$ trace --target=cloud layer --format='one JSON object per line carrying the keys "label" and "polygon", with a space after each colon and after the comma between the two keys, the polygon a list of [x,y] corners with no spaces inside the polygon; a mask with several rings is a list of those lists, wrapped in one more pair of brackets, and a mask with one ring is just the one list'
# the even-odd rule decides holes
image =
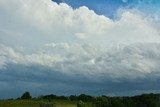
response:
{"label": "cloud layer", "polygon": [[76,75],[81,75],[85,77],[90,78],[92,82],[93,81],[98,82],[98,80],[102,81],[103,80],[113,79],[113,81],[117,79],[117,80],[125,78],[125,79],[129,79],[146,78],[147,75],[151,74],[155,74],[159,73],[159,65],[160,53],[159,48],[160,44],[153,43],[143,44],[122,45],[118,45],[106,46],[107,47],[88,44],[78,44],[58,43],[53,43],[49,44],[46,44],[43,49],[41,49],[35,53],[29,54],[23,54],[22,52],[18,52],[11,48],[12,47],[7,47],[3,45],[2,44],[0,48],[1,52],[0,51],[1,58],[1,69],[7,69],[4,67],[8,64],[16,64],[20,65],[31,66],[35,65],[47,67],[53,69],[53,70],[64,74],[70,76],[76,77]]}
{"label": "cloud layer", "polygon": [[[32,90],[36,96],[35,89],[39,88],[38,92],[42,93],[46,91],[51,92],[56,91],[54,92],[61,93],[84,92],[101,94],[106,93],[106,94],[113,93],[117,94],[126,92],[128,93],[141,91],[159,90],[158,82],[160,75],[159,69],[160,57],[160,34],[159,30],[160,24],[156,21],[160,19],[158,14],[147,14],[142,12],[137,9],[118,9],[117,16],[114,20],[102,15],[98,15],[93,11],[84,6],[74,10],[73,8],[64,3],[58,4],[49,0],[16,0],[0,0],[0,57],[0,85],[6,88],[0,89],[0,93],[11,90],[7,88],[13,81],[16,86],[21,88],[17,90],[17,93],[26,89]],[[62,87],[66,87],[66,91],[58,89]],[[12,86],[13,91],[17,89]],[[80,88],[85,85],[84,89]],[[47,86],[51,88],[43,88]]]}

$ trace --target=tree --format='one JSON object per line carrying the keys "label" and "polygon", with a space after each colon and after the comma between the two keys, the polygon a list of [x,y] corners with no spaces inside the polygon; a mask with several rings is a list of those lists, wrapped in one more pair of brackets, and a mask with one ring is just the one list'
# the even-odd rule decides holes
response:
{"label": "tree", "polygon": [[25,92],[21,97],[21,99],[31,99],[32,98],[29,92]]}
{"label": "tree", "polygon": [[[96,107],[108,107],[109,106],[109,102],[107,98],[103,96],[101,97],[97,97],[96,101],[95,104],[96,102]],[[118,107],[118,106],[117,105],[117,107]]]}

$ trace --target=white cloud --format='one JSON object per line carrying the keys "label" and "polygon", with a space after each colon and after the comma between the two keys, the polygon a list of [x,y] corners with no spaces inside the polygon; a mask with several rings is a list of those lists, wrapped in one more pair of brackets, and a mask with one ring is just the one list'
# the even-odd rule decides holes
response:
{"label": "white cloud", "polygon": [[[28,48],[33,48],[37,50],[45,44],[50,47],[55,47],[52,49],[49,48],[46,52],[50,50],[54,51],[54,56],[53,54],[49,55],[42,52],[38,53],[32,52],[27,52],[31,55],[23,55],[19,53],[15,53],[11,48],[4,48],[1,45],[1,52],[7,51],[7,55],[5,54],[5,58],[1,58],[1,65],[3,65],[5,61],[3,61],[6,57],[8,62],[10,61],[16,63],[22,62],[25,63],[29,62],[43,65],[54,66],[61,66],[61,63],[66,61],[74,63],[79,61],[75,67],[75,68],[66,68],[67,69],[71,69],[75,70],[78,65],[82,70],[87,68],[91,73],[100,69],[99,71],[108,70],[112,71],[117,73],[117,71],[109,67],[110,63],[102,59],[101,55],[105,54],[109,54],[114,55],[112,52],[118,52],[116,57],[120,60],[127,65],[119,65],[111,56],[111,65],[118,66],[121,68],[132,68],[133,66],[137,66],[133,69],[136,71],[143,71],[150,72],[148,67],[151,62],[147,63],[147,59],[139,60],[137,64],[134,58],[140,57],[144,57],[139,55],[128,56],[130,60],[124,58],[123,60],[118,58],[121,54],[120,48],[116,48],[117,44],[122,44],[151,43],[159,43],[160,37],[157,26],[150,24],[150,20],[144,20],[145,18],[142,13],[132,10],[120,10],[118,14],[120,18],[114,21],[102,15],[98,15],[91,10],[84,6],[74,10],[73,8],[64,3],[58,4],[49,0],[22,0],[24,1],[18,0],[0,0],[0,5],[1,13],[0,17],[2,24],[0,27],[2,32],[0,41],[4,44],[9,45],[14,45],[19,46],[21,45]],[[113,46],[115,50],[109,50],[110,52],[106,52],[108,48],[106,48],[110,42]],[[94,46],[86,45],[82,45],[85,41],[95,45]],[[55,42],[52,44],[46,44],[49,42]],[[100,49],[99,49],[98,45],[102,45]],[[95,62],[100,59],[99,63]],[[135,65],[128,62],[136,63]],[[71,59],[67,59],[69,55]],[[108,64],[108,68],[104,65]],[[69,45],[70,43],[76,45]],[[0,53],[3,55],[5,53]],[[91,66],[95,64],[96,66]]]}
{"label": "white cloud", "polygon": [[[2,45],[0,49],[1,51],[0,55],[0,59],[5,59],[5,61],[1,60],[4,62],[12,64],[20,64],[28,66],[33,65],[38,65],[47,67],[51,68],[56,71],[60,72],[64,74],[72,76],[78,74],[82,75],[93,80],[99,80],[101,81],[106,78],[107,79],[112,78],[113,80],[118,79],[127,78],[129,79],[144,78],[151,73],[160,73],[158,70],[160,61],[159,60],[160,57],[159,44],[142,44],[126,45],[118,46],[120,45],[109,46],[103,47],[105,46],[96,46],[89,44],[77,44],[57,43],[50,43],[52,44],[48,44],[43,48],[45,49],[40,49],[38,52],[30,54],[23,54],[19,52],[15,52],[12,48]],[[1,66],[5,65],[2,62]]]}
{"label": "white cloud", "polygon": [[[43,42],[41,43],[42,40],[47,43],[50,41],[56,42],[52,44],[46,44],[46,46],[50,46],[54,47],[53,51],[55,52],[54,55],[39,53],[33,53],[30,55],[23,55],[16,53],[10,48],[6,48],[8,60],[15,63],[22,62],[27,63],[25,62],[35,63],[43,65],[54,66],[60,65],[65,60],[69,62],[75,62],[79,61],[75,67],[81,66],[80,69],[84,68],[88,66],[88,71],[91,72],[97,71],[98,68],[100,72],[101,71],[111,69],[112,72],[118,72],[113,69],[104,67],[104,65],[111,64],[100,58],[102,54],[108,54],[106,46],[106,44],[113,43],[119,44],[123,43],[123,44],[159,42],[160,37],[158,31],[146,21],[140,12],[125,10],[119,12],[119,20],[114,21],[104,16],[100,16],[96,14],[91,10],[84,6],[74,10],[69,6],[67,4],[63,3],[59,5],[54,2],[50,0],[23,0],[25,1],[17,0],[16,2],[13,0],[7,0],[5,1],[1,0],[0,8],[4,10],[8,15],[1,15],[1,21],[5,18],[7,19],[3,22],[6,27],[0,26],[6,32],[12,30],[11,32],[14,34],[19,34],[14,32],[20,32],[19,35],[14,35],[14,38],[17,36],[20,42],[24,42],[25,46],[32,43],[33,49],[36,41],[39,47],[43,46]],[[121,66],[121,68],[131,67],[135,64],[130,64],[127,62],[137,63],[134,65],[138,67],[136,67],[135,71],[144,71],[149,69],[144,66],[145,60],[138,63],[134,62],[132,58],[130,60],[124,59],[121,63],[127,64],[122,66],[118,64],[116,64],[115,60],[111,58],[114,63],[111,65],[117,66]],[[102,44],[104,45],[101,50],[97,50],[96,45],[92,46],[88,45],[80,45],[84,42],[88,42],[92,44]],[[27,30],[31,26],[33,30],[37,31],[39,33],[33,33]],[[4,35],[12,38],[11,33],[4,33]],[[96,63],[96,60],[102,60],[100,63]],[[11,39],[12,43],[19,42]],[[72,59],[68,59],[66,55],[69,55]],[[92,66],[92,64],[99,64],[99,66]],[[116,53],[111,53],[114,50],[110,50],[111,52],[109,52],[111,55]],[[116,52],[120,49],[114,47]],[[68,42],[76,45],[68,45]],[[115,56],[121,55],[121,51]],[[10,11],[15,10],[14,14]],[[2,52],[4,51],[4,48],[1,48]],[[6,21],[11,21],[10,24]],[[1,61],[1,66],[4,62]],[[57,44],[59,41],[63,42]],[[21,23],[18,23],[19,19]],[[2,42],[4,39],[2,36]],[[7,40],[6,42],[3,44],[7,44]],[[71,68],[65,68],[70,70]],[[139,57],[137,56],[131,56],[134,57]],[[98,57],[100,59],[95,59]],[[56,63],[58,65],[53,65]],[[72,68],[73,70],[77,68]],[[28,22],[29,26],[27,24]],[[75,43],[78,42],[78,44]]]}
{"label": "white cloud", "polygon": [[[4,0],[6,1],[1,0],[0,8],[6,13],[1,14],[0,18],[3,22],[4,26],[0,26],[2,28],[7,31],[9,30],[14,31],[16,35],[18,31],[23,36],[20,40],[17,36],[17,41],[24,45],[29,44],[42,46],[44,43],[53,42],[81,42],[102,43],[106,44],[109,43],[123,43],[127,44],[139,42],[159,42],[160,40],[158,29],[154,28],[143,16],[140,12],[134,12],[129,10],[125,10],[119,14],[120,19],[114,21],[102,15],[98,15],[91,10],[84,6],[74,10],[73,8],[64,3],[59,4],[59,5],[54,2],[50,0],[23,0],[25,1],[17,0],[18,1],[10,0]],[[9,35],[5,33],[5,37],[0,40],[4,42],[4,38],[8,37],[9,38],[16,38]],[[13,42],[15,45],[14,41],[7,43],[9,44]],[[14,13],[11,11],[14,10]],[[16,40],[16,44],[18,44],[17,42]],[[39,39],[36,38],[41,38]]]}

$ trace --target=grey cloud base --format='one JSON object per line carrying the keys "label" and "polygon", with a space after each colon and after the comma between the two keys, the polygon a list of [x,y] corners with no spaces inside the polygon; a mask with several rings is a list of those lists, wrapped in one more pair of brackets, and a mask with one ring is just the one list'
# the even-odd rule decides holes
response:
{"label": "grey cloud base", "polygon": [[[75,76],[74,78],[70,78],[70,77],[65,75],[58,72],[54,72],[54,71],[47,68],[40,69],[40,67],[28,67],[20,65],[10,65],[9,67],[10,69],[1,70],[1,79],[0,85],[4,88],[0,88],[1,98],[9,98],[14,97],[14,98],[19,96],[25,91],[29,91],[35,96],[37,96],[43,94],[49,94],[53,93],[59,95],[81,94],[82,93],[94,95],[112,95],[110,96],[121,95],[134,95],[149,92],[160,92],[159,89],[160,88],[159,83],[159,78],[155,79],[155,78],[151,76],[147,76],[147,78],[141,79],[137,79],[133,81],[127,80],[128,79],[123,79],[117,82],[110,80],[104,80],[104,81],[100,83],[96,83],[85,78],[80,76]],[[17,90],[15,91],[13,93],[13,90]],[[22,71],[23,68],[23,73]]]}

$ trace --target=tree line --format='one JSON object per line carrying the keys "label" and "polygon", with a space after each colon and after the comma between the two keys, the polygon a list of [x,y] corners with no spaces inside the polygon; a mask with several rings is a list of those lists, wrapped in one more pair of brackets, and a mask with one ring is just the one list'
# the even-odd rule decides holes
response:
{"label": "tree line", "polygon": [[[149,94],[145,94],[129,97],[111,97],[103,95],[104,96],[92,96],[84,94],[78,95],[63,96],[59,96],[52,94],[48,95],[40,96],[36,98],[32,98],[29,92],[25,92],[19,99],[35,99],[53,101],[58,99],[61,100],[66,100],[73,101],[77,102],[77,107],[160,107],[160,94],[152,94],[154,93]],[[87,103],[90,103],[90,106],[87,106]]]}

